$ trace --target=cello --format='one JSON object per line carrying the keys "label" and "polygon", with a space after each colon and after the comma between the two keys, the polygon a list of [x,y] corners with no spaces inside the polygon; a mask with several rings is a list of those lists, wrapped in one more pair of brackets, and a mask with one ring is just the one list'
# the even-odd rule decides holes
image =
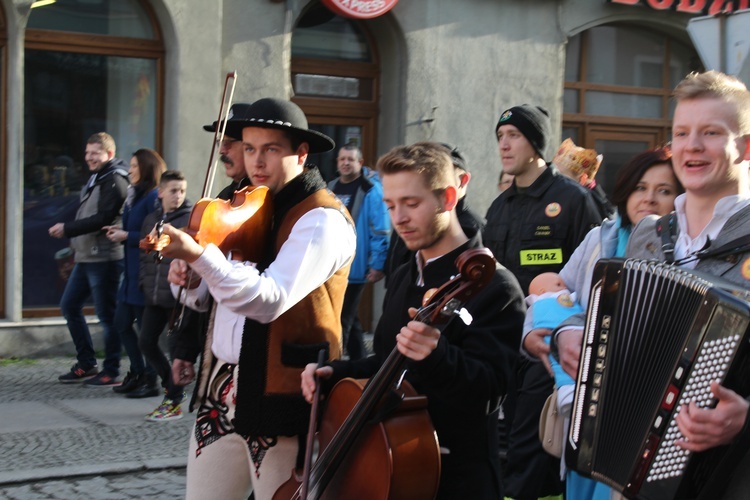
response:
{"label": "cello", "polygon": [[[336,384],[327,398],[327,407],[319,425],[318,440],[320,452],[317,461],[305,475],[309,477],[306,498],[301,495],[302,488],[294,471],[291,479],[277,490],[273,500],[302,499],[306,500],[351,498],[366,499],[403,499],[414,500],[434,498],[438,490],[440,475],[440,453],[438,441],[427,411],[427,399],[417,394],[404,379],[406,358],[395,346],[377,373],[365,383],[359,380],[343,379]],[[490,282],[495,270],[495,261],[489,250],[483,248],[464,251],[455,261],[460,273],[427,297],[413,320],[435,325],[447,323],[461,308],[464,303]]]}

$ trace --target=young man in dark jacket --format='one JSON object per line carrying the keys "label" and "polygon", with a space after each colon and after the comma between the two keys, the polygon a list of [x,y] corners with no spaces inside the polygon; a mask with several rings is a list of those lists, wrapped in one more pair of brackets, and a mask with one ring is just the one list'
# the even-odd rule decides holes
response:
{"label": "young man in dark jacket", "polygon": [[60,305],[77,352],[77,362],[70,371],[58,378],[61,383],[82,382],[98,374],[97,361],[90,332],[82,311],[85,302],[90,295],[93,299],[96,312],[103,329],[106,356],[103,370],[116,376],[119,372],[121,352],[120,338],[112,329],[117,293],[123,267],[124,252],[122,245],[109,240],[102,227],[117,224],[126,197],[128,185],[128,165],[122,160],[115,157],[115,141],[109,134],[101,132],[91,136],[87,141],[85,158],[92,175],[81,191],[79,208],[74,221],[56,223],[48,231],[51,237],[58,238],[68,237],[75,252],[75,265],[66,285]]}
{"label": "young man in dark jacket", "polygon": [[[510,108],[502,113],[495,130],[503,171],[515,176],[513,185],[497,197],[487,212],[487,224],[481,237],[498,261],[516,276],[525,295],[532,278],[544,272],[559,272],[588,232],[602,220],[588,192],[574,181],[564,176],[552,165],[546,163],[544,153],[550,138],[551,123],[547,111],[541,107],[526,104]],[[563,490],[559,477],[559,460],[546,453],[538,438],[538,422],[543,405],[553,389],[553,379],[541,363],[531,361],[520,355],[516,385],[503,407],[506,419],[510,424],[507,474],[504,479],[507,497],[516,499],[539,498],[561,494]]]}
{"label": "young man in dark jacket", "polygon": [[[139,339],[139,346],[148,363],[152,365],[161,379],[166,392],[163,402],[153,411],[145,416],[148,421],[164,421],[182,418],[181,403],[184,397],[183,386],[175,383],[172,377],[171,364],[159,346],[159,338],[175,308],[176,304],[167,276],[171,259],[165,258],[158,260],[154,255],[141,252],[139,285],[145,296],[145,305]],[[176,227],[185,227],[190,217],[192,205],[186,198],[187,183],[182,172],[171,170],[162,174],[158,194],[161,204],[157,210],[149,214],[144,221],[141,232],[143,238],[150,233],[159,222],[168,223]],[[174,339],[170,337],[170,346],[174,343]]]}
{"label": "young man in dark jacket", "polygon": [[[372,377],[395,346],[407,359],[406,378],[418,393],[428,397],[428,409],[441,449],[441,474],[437,499],[502,499],[497,427],[499,401],[506,393],[515,366],[524,314],[523,296],[516,280],[510,272],[501,266],[493,267],[490,283],[465,303],[465,309],[438,329],[419,321],[409,321],[427,291],[442,285],[458,273],[456,258],[467,250],[481,247],[476,230],[470,237],[460,225],[456,211],[458,193],[449,152],[438,143],[418,143],[395,148],[378,160],[378,169],[383,183],[384,197],[394,227],[410,251],[416,252],[416,257],[398,268],[384,302],[384,310],[374,335],[374,355],[361,360],[334,361],[316,372],[330,384],[346,377],[363,378]],[[315,388],[313,381],[316,365],[308,364],[302,376],[302,392],[310,402]]]}

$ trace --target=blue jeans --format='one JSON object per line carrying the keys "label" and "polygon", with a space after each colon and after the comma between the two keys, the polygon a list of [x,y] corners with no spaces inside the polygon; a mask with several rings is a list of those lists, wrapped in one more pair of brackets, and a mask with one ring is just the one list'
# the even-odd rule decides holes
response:
{"label": "blue jeans", "polygon": [[144,306],[135,305],[129,304],[121,300],[117,304],[114,321],[114,327],[117,332],[130,360],[130,372],[135,375],[139,375],[145,372],[151,379],[155,380],[156,376],[154,369],[149,365],[145,364],[143,356],[139,347],[139,340],[138,335],[134,328],[134,321],[141,329]]}
{"label": "blue jeans", "polygon": [[95,310],[103,329],[105,348],[104,372],[113,377],[119,375],[121,348],[120,338],[112,328],[116,303],[117,292],[123,268],[123,260],[88,263],[76,263],[67,282],[60,305],[77,352],[77,361],[81,368],[86,369],[96,366],[97,362],[91,335],[82,310],[87,299],[90,295],[94,302]]}

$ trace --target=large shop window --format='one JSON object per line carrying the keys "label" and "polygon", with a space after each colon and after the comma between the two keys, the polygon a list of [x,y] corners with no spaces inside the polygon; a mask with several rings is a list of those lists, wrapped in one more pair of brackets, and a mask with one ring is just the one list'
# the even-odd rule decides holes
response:
{"label": "large shop window", "polygon": [[648,148],[655,147],[670,140],[670,130],[673,107],[670,97],[672,89],[689,71],[701,70],[698,56],[687,40],[679,40],[661,33],[653,29],[627,25],[606,25],[593,28],[571,38],[567,46],[563,103],[563,138],[570,137],[579,145],[595,149],[605,157],[596,180],[611,194],[617,170],[634,155]]}
{"label": "large shop window", "polygon": [[163,45],[155,16],[146,2],[137,0],[60,0],[52,5],[32,10],[28,25],[25,56],[23,256],[23,317],[59,315],[58,305],[73,259],[68,240],[50,239],[46,230],[56,222],[73,220],[77,208],[80,191],[90,175],[84,160],[85,142],[95,132],[106,131],[115,138],[118,156],[128,161],[133,151],[144,146],[160,150],[160,135],[163,63]]}

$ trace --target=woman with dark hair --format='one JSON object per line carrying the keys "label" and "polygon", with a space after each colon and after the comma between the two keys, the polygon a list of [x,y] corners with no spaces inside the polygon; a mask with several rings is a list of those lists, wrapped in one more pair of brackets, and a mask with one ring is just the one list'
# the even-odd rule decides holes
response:
{"label": "woman with dark hair", "polygon": [[[672,153],[667,146],[643,152],[635,156],[617,172],[612,201],[617,207],[616,220],[604,220],[602,225],[591,230],[560,272],[560,276],[570,292],[577,292],[577,302],[585,307],[588,303],[591,281],[595,263],[601,258],[624,257],[627,243],[633,227],[645,217],[651,215],[663,216],[674,210],[674,199],[684,190],[674,174],[671,161]],[[566,481],[566,498],[597,500],[609,499],[610,488],[568,470]],[[533,319],[527,312],[522,349],[545,362],[549,361],[549,345],[543,338],[552,334],[550,329],[529,329]],[[566,410],[565,404],[560,404],[562,398],[571,397],[574,387],[564,390],[558,385],[558,405],[564,414]],[[569,419],[569,412],[564,418]]]}
{"label": "woman with dark hair", "polygon": [[118,294],[113,328],[120,337],[130,360],[130,369],[121,385],[114,383],[96,385],[116,385],[112,390],[135,398],[155,396],[160,393],[156,383],[156,374],[153,368],[145,363],[138,344],[138,336],[133,326],[135,321],[140,327],[145,303],[145,298],[139,287],[139,249],[138,244],[141,237],[141,227],[146,216],[158,207],[158,186],[162,173],[166,171],[166,164],[157,152],[147,148],[136,150],[131,159],[129,172],[130,184],[122,215],[122,227],[106,226],[107,236],[111,241],[123,243],[125,252],[123,279]]}

